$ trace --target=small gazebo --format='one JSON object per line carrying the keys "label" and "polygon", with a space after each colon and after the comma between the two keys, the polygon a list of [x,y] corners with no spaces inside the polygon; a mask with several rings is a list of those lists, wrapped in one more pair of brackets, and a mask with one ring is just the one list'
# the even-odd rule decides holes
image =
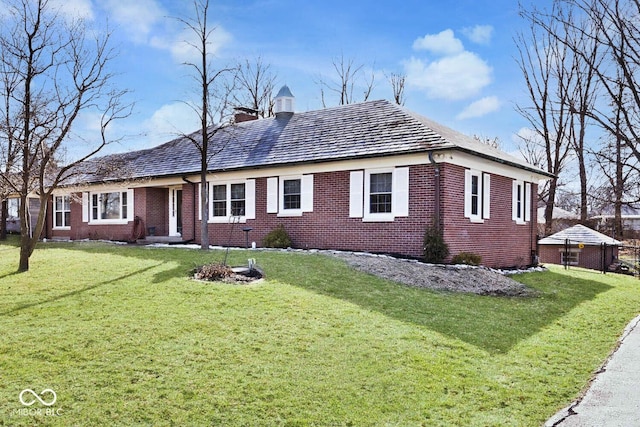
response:
{"label": "small gazebo", "polygon": [[538,250],[540,262],[572,266],[576,266],[604,271],[618,259],[618,249],[623,243],[583,225],[575,225],[538,241]]}

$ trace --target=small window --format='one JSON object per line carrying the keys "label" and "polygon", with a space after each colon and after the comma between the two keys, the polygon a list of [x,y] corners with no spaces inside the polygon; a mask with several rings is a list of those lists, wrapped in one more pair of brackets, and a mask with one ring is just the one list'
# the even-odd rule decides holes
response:
{"label": "small window", "polygon": [[480,183],[479,185],[480,177],[475,174],[471,176],[471,216],[480,216],[479,210],[480,202]]}
{"label": "small window", "polygon": [[301,179],[291,179],[283,181],[283,208],[286,210],[297,210],[301,209]]}
{"label": "small window", "polygon": [[513,181],[512,208],[512,217],[514,221],[519,224],[524,224],[528,221],[530,221],[531,189],[531,184],[520,181]]}
{"label": "small window", "polygon": [[19,217],[19,213],[20,199],[18,198],[9,198],[8,200],[7,198],[8,217],[11,218],[17,218]]}
{"label": "small window", "polygon": [[464,216],[474,222],[484,222],[484,220],[490,218],[490,174],[474,170],[465,170],[465,187],[464,210]]}
{"label": "small window", "polygon": [[561,261],[562,265],[578,265],[579,263],[579,250],[573,250],[565,251],[563,248],[561,251]]}
{"label": "small window", "polygon": [[392,213],[392,194],[393,184],[392,173],[374,173],[370,175],[369,211],[371,214],[382,213]]}
{"label": "small window", "polygon": [[54,227],[57,228],[70,227],[70,196],[54,196]]}
{"label": "small window", "polygon": [[213,203],[212,215],[215,217],[227,217],[227,185],[213,185],[212,205]]}

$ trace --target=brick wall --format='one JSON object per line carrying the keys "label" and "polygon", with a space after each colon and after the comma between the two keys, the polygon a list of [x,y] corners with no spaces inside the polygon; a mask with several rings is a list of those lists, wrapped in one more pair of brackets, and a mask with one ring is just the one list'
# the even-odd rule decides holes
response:
{"label": "brick wall", "polygon": [[[255,241],[259,247],[266,234],[282,223],[296,248],[310,248],[366,251],[399,254],[414,257],[422,257],[422,243],[425,227],[433,212],[433,171],[431,166],[422,165],[410,167],[410,217],[397,217],[394,222],[363,222],[361,218],[349,218],[349,195],[350,175],[349,171],[314,174],[314,205],[313,212],[306,212],[300,217],[279,217],[275,214],[266,214],[267,178],[256,179],[256,220],[247,220],[246,224],[237,224],[234,228],[229,224],[209,224],[209,232],[211,244],[244,246],[245,240],[242,228],[249,227],[253,229],[249,235],[249,241]],[[200,222],[198,220],[196,226],[199,233]],[[186,197],[183,206],[188,207]],[[191,216],[185,212],[185,218]]]}
{"label": "brick wall", "polygon": [[[603,250],[601,246],[586,246],[580,250],[574,243],[570,250],[579,252],[577,266],[602,271],[602,266]],[[561,245],[540,245],[539,250],[540,262],[554,264],[562,264],[562,253],[565,247]],[[618,247],[607,246],[605,260],[605,267],[608,267],[618,256]]]}
{"label": "brick wall", "polygon": [[[490,218],[481,223],[474,223],[464,216],[464,167],[448,164],[443,164],[441,174],[442,184],[442,208],[445,240],[449,246],[451,256],[461,252],[472,252],[482,256],[482,263],[487,266],[506,267],[529,265],[531,261],[531,251],[536,250],[536,238],[535,209],[531,215],[531,221],[523,225],[516,224],[512,219],[512,179],[503,176],[492,174],[490,186]],[[534,199],[537,194],[537,185],[532,185],[531,195]]]}
{"label": "brick wall", "polygon": [[[301,217],[282,217],[266,213],[267,178],[256,179],[256,219],[237,225],[209,223],[210,243],[216,245],[245,246],[244,227],[251,227],[249,242],[255,241],[259,247],[269,232],[282,223],[290,236],[295,248],[335,249],[397,254],[421,258],[425,228],[433,221],[435,185],[433,165],[411,165],[409,177],[409,217],[396,217],[393,222],[363,222],[361,218],[349,218],[349,200],[350,172],[346,171],[314,174],[314,212],[305,212]],[[531,262],[531,251],[535,249],[535,213],[531,217],[534,222],[518,226],[511,218],[512,179],[496,175],[491,175],[491,217],[480,224],[470,222],[464,215],[464,167],[441,163],[441,221],[445,228],[444,236],[452,256],[462,251],[473,252],[482,256],[484,265],[505,267],[527,265]],[[123,225],[90,225],[82,222],[81,194],[77,194],[71,204],[71,231],[52,230],[53,235],[81,239],[86,238],[99,239],[130,240],[133,229],[133,222]],[[135,214],[143,219],[146,227],[155,226],[157,235],[168,235],[168,190],[164,188],[136,188],[135,193]],[[197,185],[183,184],[183,239],[199,241],[200,227],[197,208],[199,201]],[[533,199],[537,193],[537,186],[532,184]]]}

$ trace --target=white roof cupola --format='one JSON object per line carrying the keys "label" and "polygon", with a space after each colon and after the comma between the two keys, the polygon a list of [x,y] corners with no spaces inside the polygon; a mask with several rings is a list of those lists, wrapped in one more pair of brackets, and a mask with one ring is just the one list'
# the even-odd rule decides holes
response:
{"label": "white roof cupola", "polygon": [[293,114],[295,106],[295,98],[287,85],[283,85],[274,99],[275,103],[274,111],[277,117],[282,114]]}

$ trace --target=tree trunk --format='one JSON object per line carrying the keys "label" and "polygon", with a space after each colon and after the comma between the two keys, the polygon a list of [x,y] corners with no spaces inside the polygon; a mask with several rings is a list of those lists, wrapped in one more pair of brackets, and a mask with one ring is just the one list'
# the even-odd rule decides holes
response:
{"label": "tree trunk", "polygon": [[25,272],[29,270],[29,261],[31,253],[30,249],[31,243],[31,235],[30,237],[31,227],[29,215],[28,199],[24,194],[20,198],[19,214],[21,235],[20,242],[20,252],[18,272]]}
{"label": "tree trunk", "polygon": [[555,204],[555,199],[557,184],[557,178],[554,178],[550,181],[548,197],[545,209],[545,236],[552,234],[553,209]]}
{"label": "tree trunk", "polygon": [[208,222],[209,214],[208,191],[206,179],[207,175],[206,170],[206,165],[203,165],[201,171],[201,180],[200,203],[202,215],[201,216],[201,250],[208,250],[209,248]]}
{"label": "tree trunk", "polygon": [[8,200],[4,199],[1,203],[0,210],[0,240],[7,240],[7,229],[8,207]]}

